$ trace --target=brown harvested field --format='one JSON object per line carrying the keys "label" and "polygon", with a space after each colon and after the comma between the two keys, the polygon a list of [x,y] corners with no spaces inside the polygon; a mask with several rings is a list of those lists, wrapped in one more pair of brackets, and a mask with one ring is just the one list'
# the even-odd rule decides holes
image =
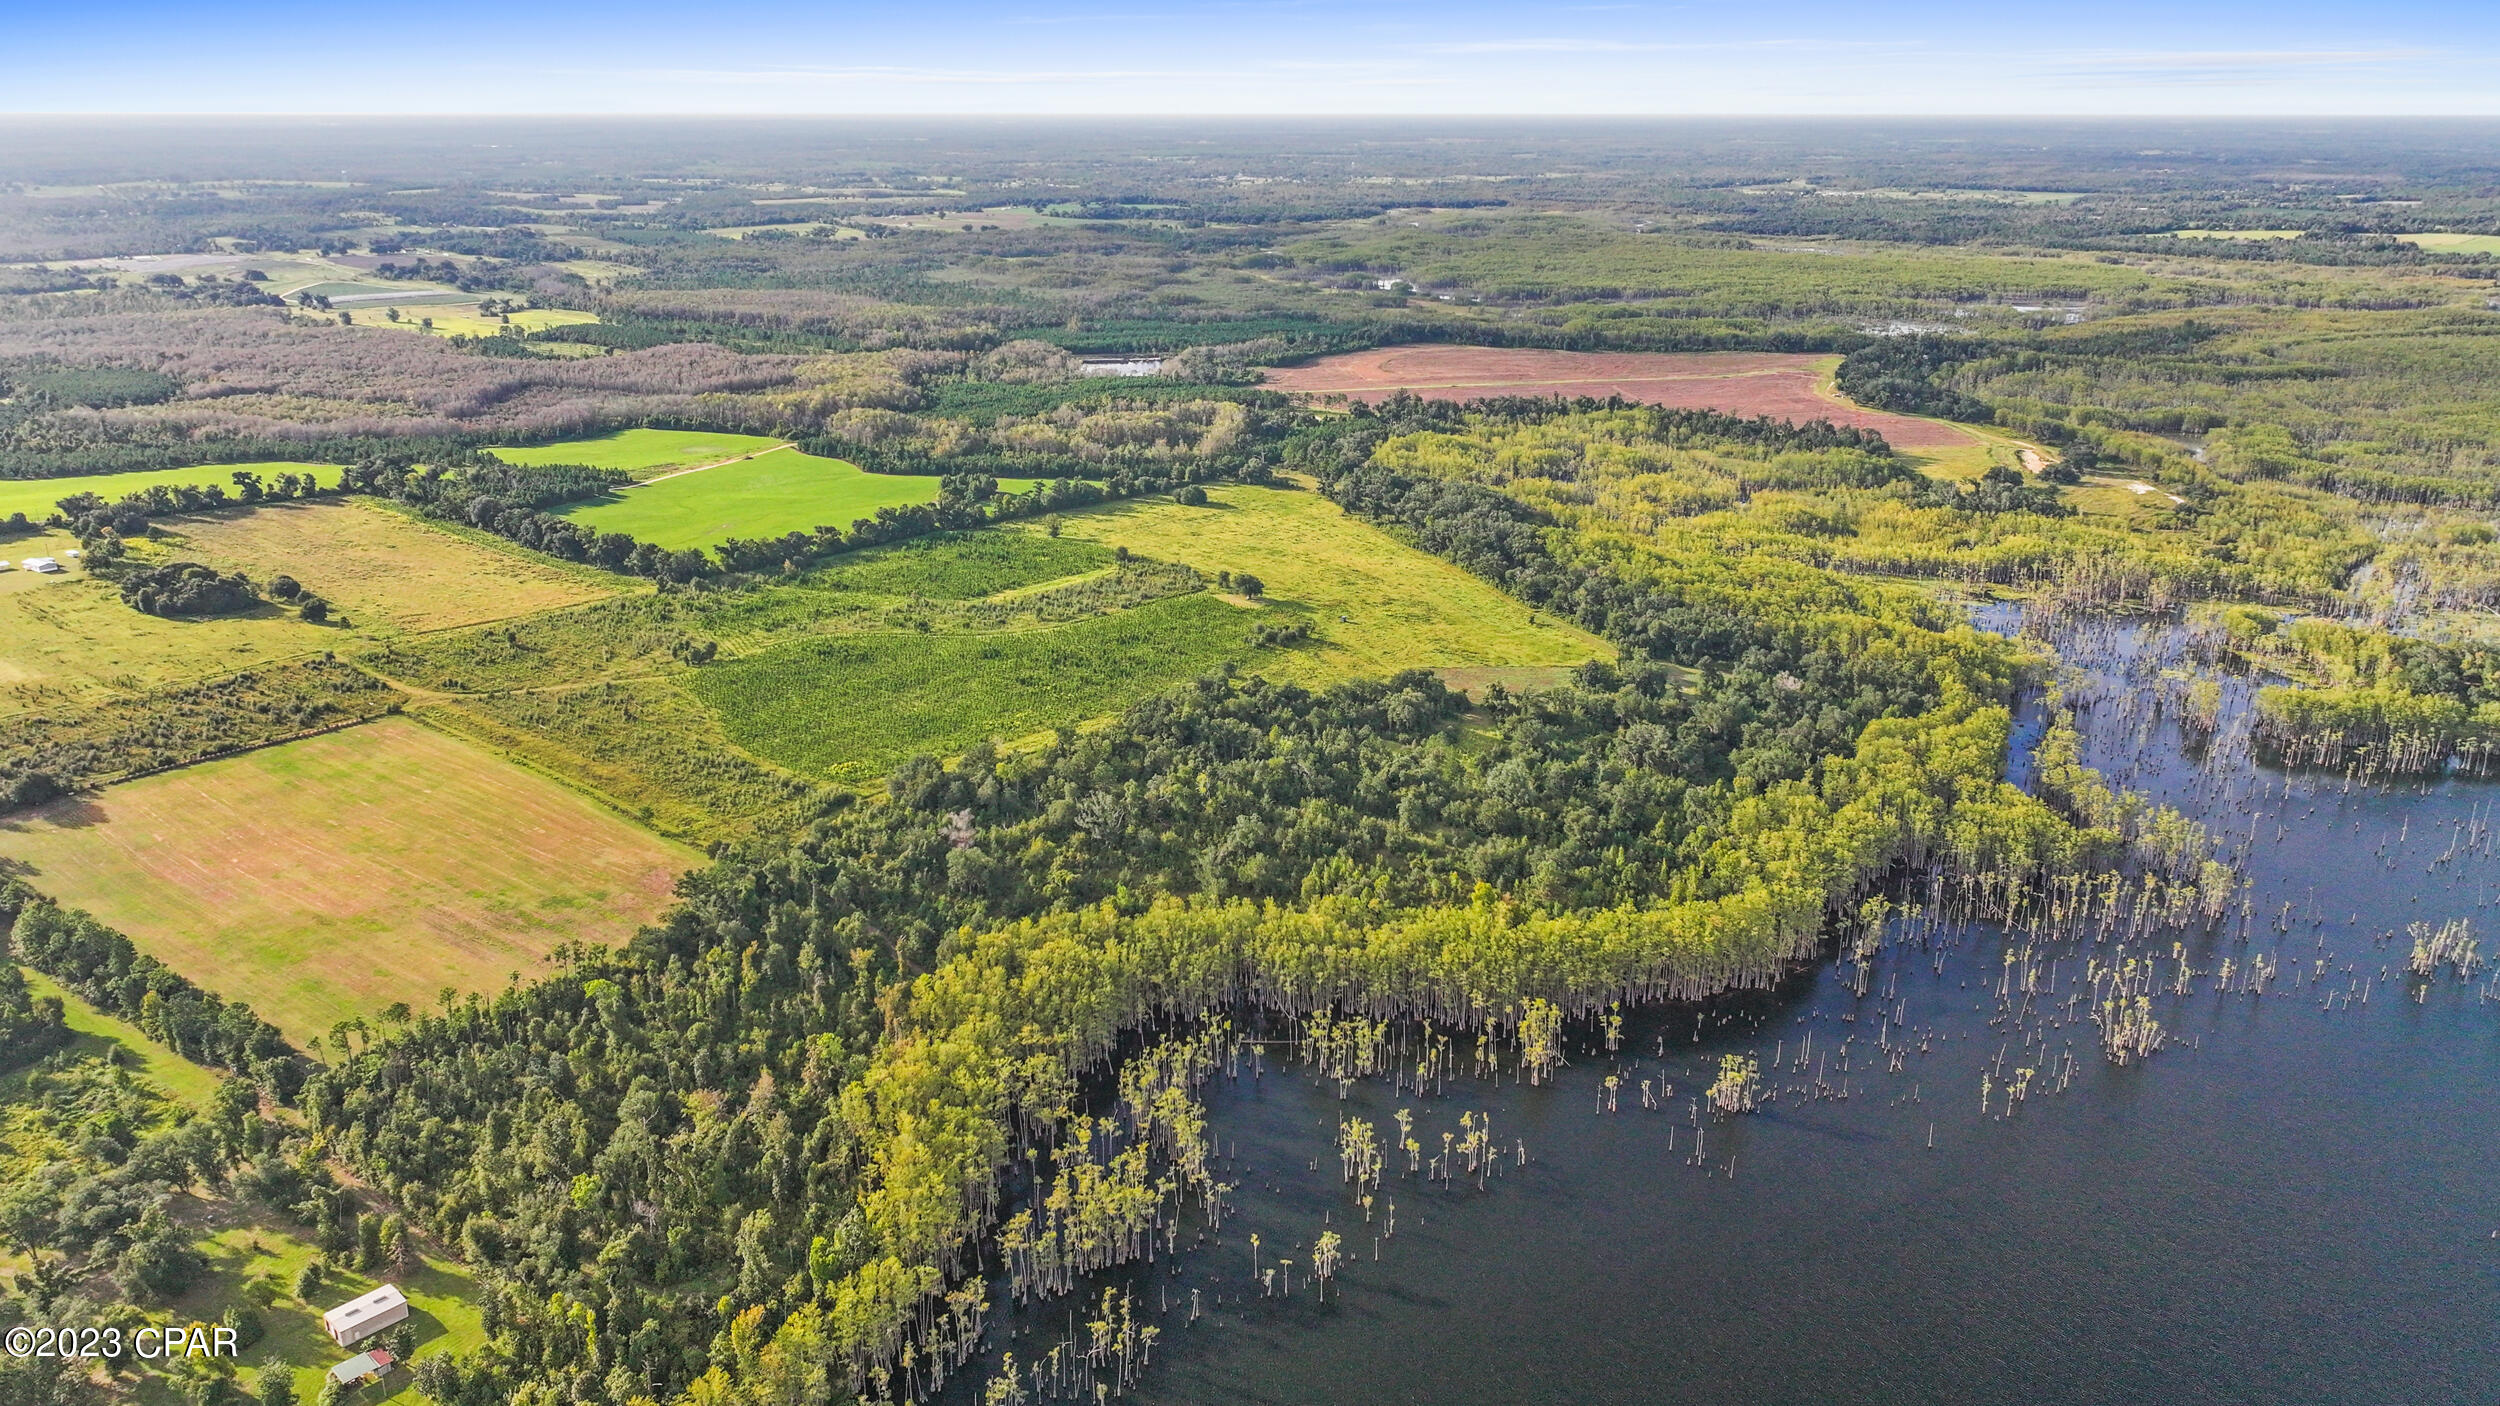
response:
{"label": "brown harvested field", "polygon": [[167,520],[159,526],[174,537],[169,554],[241,571],[262,583],[284,573],[327,600],[355,627],[420,632],[481,624],[592,601],[622,589],[619,579],[587,567],[567,566],[490,540],[470,540],[398,511],[357,502],[281,503]]}
{"label": "brown harvested field", "polygon": [[1420,345],[1381,348],[1327,357],[1302,365],[1266,371],[1266,386],[1285,392],[1375,402],[1400,389],[1433,399],[1466,400],[1502,395],[1616,396],[1654,405],[1804,421],[1817,419],[1877,431],[1901,451],[1964,447],[1977,442],[1971,434],[1945,423],[1862,408],[1822,390],[1837,357],[1799,353],[1629,353]]}
{"label": "brown harvested field", "polygon": [[701,862],[694,852],[654,837],[552,781],[402,717],[150,777],[0,819],[0,869],[126,933],[137,946],[209,990],[245,1002],[300,1044],[345,1019],[374,1016],[396,1001],[427,1008],[440,990],[488,991],[547,970],[549,953],[566,941],[619,942],[668,906],[675,875]]}

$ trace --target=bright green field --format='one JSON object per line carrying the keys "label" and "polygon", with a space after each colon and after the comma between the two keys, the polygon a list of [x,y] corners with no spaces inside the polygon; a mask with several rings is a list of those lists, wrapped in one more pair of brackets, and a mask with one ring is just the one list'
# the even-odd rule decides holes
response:
{"label": "bright green field", "polygon": [[[934,501],[941,482],[934,476],[871,475],[844,461],[820,458],[784,447],[733,463],[628,488],[614,497],[561,510],[562,514],[604,531],[618,531],[666,548],[707,547],[732,538],[771,538],[824,525],[845,527],[883,507],[901,507]],[[1021,480],[1001,480],[1001,491],[1018,492],[1030,486]]]}
{"label": "bright green field", "polygon": [[721,715],[729,738],[750,751],[801,772],[846,781],[866,781],[919,753],[950,755],[986,738],[1013,739],[1111,713],[1128,702],[1234,659],[1255,668],[1284,650],[1253,650],[1246,638],[1258,615],[1202,592],[1057,627],[983,634],[901,633],[807,640],[701,670],[688,681],[692,691]]}
{"label": "bright green field", "polygon": [[1250,572],[1265,586],[1265,605],[1248,623],[1308,623],[1317,641],[1260,664],[1269,675],[1317,686],[1350,677],[1385,677],[1402,669],[1486,666],[1572,665],[1616,655],[1611,645],[1546,613],[1539,613],[1463,569],[1399,542],[1315,492],[1224,484],[1209,487],[1209,504],[1190,508],[1166,498],[1138,499],[1066,517],[1063,534],[1193,566],[1212,580],[1221,571]]}
{"label": "bright green field", "polygon": [[625,470],[639,474],[694,467],[771,449],[785,442],[765,436],[639,428],[604,435],[526,447],[497,447],[490,451],[507,462],[520,465],[576,464]]}
{"label": "bright green field", "polygon": [[2431,251],[2454,253],[2475,253],[2500,255],[2500,235],[2441,232],[2399,235],[2397,239]]}
{"label": "bright green field", "polygon": [[[57,500],[82,492],[94,492],[111,501],[156,485],[218,485],[233,493],[232,473],[249,470],[268,480],[280,473],[317,471],[324,486],[336,486],[336,467],[293,462],[257,462],[251,463],[204,465],[177,469],[28,480],[0,479],[0,520],[20,512],[38,523],[55,511]],[[0,551],[0,557],[14,555]]]}

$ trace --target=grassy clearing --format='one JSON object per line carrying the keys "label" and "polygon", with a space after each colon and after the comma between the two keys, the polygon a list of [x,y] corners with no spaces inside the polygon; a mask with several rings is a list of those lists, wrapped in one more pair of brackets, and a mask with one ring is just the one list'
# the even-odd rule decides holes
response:
{"label": "grassy clearing", "polygon": [[[721,466],[637,486],[603,500],[558,510],[564,515],[606,531],[620,531],[667,548],[707,547],[732,538],[768,538],[825,525],[846,526],[885,507],[900,507],[934,501],[941,485],[935,476],[871,475],[844,461],[816,457],[785,447]],[[1000,480],[1002,491],[1015,492],[1031,487],[1025,480]]]}
{"label": "grassy clearing", "polygon": [[1250,648],[1246,637],[1255,615],[1202,592],[1051,628],[979,633],[853,635],[803,641],[698,671],[689,681],[689,689],[717,712],[731,741],[796,771],[851,783],[869,781],[917,753],[953,754],[986,738],[1009,740],[1104,715],[1139,697],[1230,661],[1266,666],[1288,651]]}
{"label": "grassy clearing", "polygon": [[569,940],[617,941],[666,906],[675,874],[694,863],[693,853],[642,832],[562,787],[404,718],[388,720],[136,781],[0,821],[0,855],[61,903],[84,908],[199,984],[250,1005],[299,1043],[348,1018],[372,1016],[396,1000],[425,1006],[442,988],[482,992],[544,969],[551,949]]}
{"label": "grassy clearing", "polygon": [[1969,437],[1965,445],[1904,451],[1902,457],[1924,474],[1937,478],[1966,483],[1977,482],[1991,467],[2027,468],[2022,451],[2029,449],[2037,462],[2045,464],[2050,458],[2040,447],[1991,429],[1954,424]]}
{"label": "grassy clearing", "polygon": [[[266,481],[281,473],[316,474],[325,488],[337,485],[339,471],[336,467],[295,462],[258,462],[204,465],[174,469],[40,479],[0,479],[0,520],[19,512],[39,523],[55,512],[58,500],[82,492],[93,492],[111,501],[159,485],[221,486],[233,492],[232,474],[241,470],[256,473]],[[0,549],[0,557],[13,558],[21,552]],[[0,543],[0,548],[16,548],[17,543]]]}
{"label": "grassy clearing", "polygon": [[[12,570],[0,573],[0,714],[125,697],[175,683],[217,675],[319,652],[346,638],[342,628],[304,624],[293,611],[266,605],[245,613],[205,620],[171,620],[144,614],[125,604],[114,585],[75,569],[53,577]],[[66,533],[51,533],[9,542],[10,558],[60,553],[77,545]]]}
{"label": "grassy clearing", "polygon": [[745,832],[783,813],[814,791],[813,785],[745,754],[730,743],[719,719],[673,680],[645,679],[558,691],[481,695],[419,705],[413,715],[592,795],[663,835],[698,846]]}
{"label": "grassy clearing", "polygon": [[[265,1214],[219,1230],[199,1243],[210,1264],[202,1283],[173,1304],[175,1317],[215,1323],[228,1307],[270,1299],[261,1314],[267,1335],[243,1355],[254,1365],[272,1357],[292,1369],[298,1401],[316,1400],[326,1369],[350,1354],[331,1342],[321,1325],[321,1312],[378,1287],[383,1279],[334,1265],[308,1302],[291,1294],[294,1277],[319,1253],[298,1227]],[[447,1262],[422,1258],[415,1267],[386,1275],[409,1297],[419,1353],[468,1352],[487,1340],[471,1274]],[[399,1369],[377,1386],[340,1397],[341,1403],[422,1402],[409,1372]],[[352,1350],[380,1345],[379,1337]]]}
{"label": "grassy clearing", "polygon": [[577,275],[594,284],[607,284],[621,278],[636,276],[645,271],[634,265],[607,260],[585,258],[557,262],[555,267]]}
{"label": "grassy clearing", "polygon": [[490,451],[507,462],[522,465],[575,464],[623,470],[646,476],[677,469],[699,466],[772,449],[786,441],[755,435],[635,428],[594,437],[562,441],[537,446],[497,447]]}
{"label": "grassy clearing", "polygon": [[1607,643],[1550,615],[1539,615],[1459,567],[1417,551],[1347,514],[1316,492],[1219,485],[1205,507],[1184,507],[1166,499],[1133,501],[1067,517],[1063,534],[1187,564],[1212,577],[1225,570],[1256,575],[1266,588],[1265,605],[1247,623],[1310,623],[1316,643],[1259,661],[1269,675],[1315,685],[1357,676],[1382,677],[1405,668],[1500,665],[1567,665],[1615,655]]}
{"label": "grassy clearing", "polygon": [[734,655],[766,650],[801,636],[837,633],[918,631],[923,628],[996,629],[1064,621],[1077,613],[1019,595],[995,608],[988,598],[1085,574],[1110,562],[1110,552],[1097,544],[1016,532],[943,533],[843,557],[797,578],[736,592],[642,593],[484,628],[388,642],[358,659],[361,664],[421,691],[468,695],[538,689],[681,673],[686,648],[713,641]]}
{"label": "grassy clearing", "polygon": [[63,1003],[64,1023],[78,1036],[69,1048],[74,1055],[103,1054],[109,1046],[121,1045],[120,1059],[174,1100],[199,1111],[207,1109],[222,1076],[189,1061],[148,1037],[140,1028],[95,1008],[83,998],[40,972],[21,968],[36,997],[55,997]]}
{"label": "grassy clearing", "polygon": [[286,663],[89,705],[12,714],[0,728],[0,767],[50,775],[67,787],[95,786],[377,717],[399,707],[402,695],[368,673],[327,656],[310,656]]}
{"label": "grassy clearing", "polygon": [[2182,229],[2167,232],[2174,238],[2244,241],[2268,241],[2300,238],[2306,231],[2293,229],[2240,230],[2235,229]]}
{"label": "grassy clearing", "polygon": [[2500,255],[2500,235],[2447,232],[2397,235],[2397,239],[2431,251]]}
{"label": "grassy clearing", "polygon": [[864,239],[864,233],[859,229],[823,221],[803,221],[709,228],[707,232],[717,237],[730,240],[742,240],[756,234],[785,235],[796,237],[813,236],[818,231],[828,231],[822,237],[830,239]]}
{"label": "grassy clearing", "polygon": [[266,506],[177,519],[159,525],[176,538],[163,549],[167,555],[242,571],[259,582],[286,573],[329,601],[364,631],[428,631],[484,623],[583,603],[620,592],[626,584],[611,574],[571,569],[486,538],[482,541],[441,532],[411,514],[387,512],[356,501]]}
{"label": "grassy clearing", "polygon": [[[315,1401],[325,1370],[347,1355],[320,1326],[321,1311],[382,1286],[382,1279],[341,1266],[336,1256],[321,1256],[299,1226],[274,1216],[231,1208],[230,1218],[241,1218],[199,1241],[207,1260],[207,1277],[172,1305],[175,1316],[213,1323],[231,1306],[256,1306],[267,1335],[241,1353],[250,1364],[275,1358],[294,1370],[296,1401]],[[485,1319],[476,1311],[477,1281],[463,1268],[422,1256],[415,1266],[386,1274],[407,1296],[407,1320],[417,1325],[417,1351],[463,1353],[485,1345]],[[360,1406],[377,1401],[426,1401],[408,1371],[393,1371],[385,1380],[339,1399]],[[308,1301],[291,1293],[297,1275],[315,1257],[332,1265]],[[388,1331],[351,1351],[379,1346]]]}
{"label": "grassy clearing", "polygon": [[[401,326],[414,326],[441,336],[485,337],[507,332],[516,334],[546,330],[553,327],[595,323],[599,320],[596,314],[566,309],[530,309],[512,312],[506,318],[488,317],[476,311],[478,304],[472,303],[465,306],[418,306]],[[424,319],[430,319],[431,327],[423,326]]]}
{"label": "grassy clearing", "polygon": [[804,588],[953,601],[975,600],[1040,586],[1111,566],[1115,555],[1101,544],[1068,537],[1054,538],[1027,532],[978,531],[933,535],[844,557],[802,579]]}

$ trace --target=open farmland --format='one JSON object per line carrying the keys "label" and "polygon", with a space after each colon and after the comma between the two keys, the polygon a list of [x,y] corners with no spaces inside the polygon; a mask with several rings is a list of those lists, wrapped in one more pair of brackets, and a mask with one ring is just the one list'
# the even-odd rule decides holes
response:
{"label": "open farmland", "polygon": [[1548,614],[1532,620],[1529,608],[1454,564],[1414,549],[1348,514],[1317,492],[1232,485],[1210,487],[1208,505],[1191,508],[1163,498],[1111,505],[1065,519],[1064,534],[1187,564],[1211,578],[1224,570],[1258,576],[1266,595],[1251,623],[1309,623],[1316,642],[1260,661],[1257,667],[1275,677],[1316,685],[1351,677],[1380,677],[1408,668],[1571,665],[1616,654],[1606,642]]}
{"label": "open farmland", "polygon": [[168,520],[162,526],[176,538],[163,548],[167,555],[243,572],[260,583],[285,573],[330,602],[359,630],[429,631],[483,623],[593,601],[626,588],[615,575],[550,561],[478,534],[455,536],[405,513],[357,501],[276,504]]}
{"label": "open farmland", "polygon": [[[604,531],[622,532],[666,548],[707,547],[732,538],[768,538],[873,516],[878,508],[911,506],[936,500],[941,482],[935,476],[871,475],[844,461],[816,457],[792,448],[778,448],[716,467],[675,475],[629,488],[605,499],[558,509],[561,514]],[[1002,491],[1021,491],[1031,485],[1019,480],[1000,480]]]}
{"label": "open farmland", "polygon": [[541,445],[493,448],[490,452],[508,463],[527,466],[573,464],[621,470],[646,478],[672,471],[709,465],[776,448],[787,441],[757,435],[645,428],[634,428],[598,436],[563,440]]}
{"label": "open farmland", "polygon": [[1962,448],[1973,441],[1967,432],[1948,423],[1862,408],[1839,397],[1826,387],[1837,357],[1798,353],[1599,353],[1438,345],[1387,347],[1333,356],[1266,372],[1266,385],[1286,392],[1374,403],[1401,389],[1435,400],[1470,400],[1509,395],[1612,397],[1668,407],[1807,421],[1818,419],[1879,432],[1899,450]]}
{"label": "open farmland", "polygon": [[219,463],[172,469],[36,479],[0,479],[0,520],[20,512],[38,523],[54,513],[58,500],[88,491],[112,501],[160,485],[219,486],[232,493],[234,472],[252,472],[267,481],[282,473],[313,474],[325,488],[337,486],[337,467],[286,461],[267,462]]}
{"label": "open farmland", "polygon": [[[986,584],[1001,605],[1031,599],[1033,588],[1004,584],[1098,563],[1100,547],[1124,546],[1143,556],[1186,564],[1211,580],[1222,570],[1259,576],[1264,600],[1200,591],[1060,624],[993,630],[859,631],[776,645],[749,639],[744,657],[694,671],[686,686],[718,712],[729,740],[799,772],[850,782],[867,780],[917,752],[950,754],[985,738],[1009,739],[1102,716],[1152,691],[1229,661],[1247,671],[1314,685],[1414,668],[1568,665],[1615,654],[1605,642],[1522,605],[1453,565],[1407,547],[1312,492],[1222,485],[1203,508],[1140,500],[1069,516],[1057,541],[1029,529],[1005,529],[1039,550],[1001,555],[976,533],[934,549],[889,549],[788,592],[960,594]],[[1310,626],[1314,640],[1289,647],[1255,646],[1250,637],[1260,625]]]}
{"label": "open farmland", "polygon": [[521,309],[499,318],[484,315],[476,302],[418,306],[401,325],[414,326],[437,335],[482,337],[507,333],[528,333],[555,327],[597,323],[596,314],[565,309]]}
{"label": "open farmland", "polygon": [[1193,593],[1052,628],[981,633],[848,635],[797,642],[700,671],[689,681],[694,694],[716,709],[730,738],[750,751],[798,771],[850,783],[867,782],[917,753],[953,754],[987,738],[1007,740],[1105,715],[1136,699],[1229,661],[1260,669],[1285,651],[1250,647],[1246,639],[1256,615],[1205,593]]}
{"label": "open farmland", "polygon": [[2500,235],[2450,232],[2444,231],[2396,235],[2399,240],[2434,252],[2500,255]]}
{"label": "open farmland", "polygon": [[90,911],[179,972],[253,1008],[301,1044],[347,1018],[372,1016],[397,1000],[427,1006],[440,990],[491,991],[515,973],[539,973],[560,943],[619,941],[666,906],[675,874],[694,863],[693,853],[642,832],[565,788],[406,719],[392,719],[123,784],[94,797],[72,798],[0,823],[0,855],[48,895]]}
{"label": "open farmland", "polygon": [[[227,673],[330,648],[343,638],[340,628],[305,623],[292,611],[265,604],[243,613],[207,619],[170,619],[141,613],[123,602],[115,586],[75,568],[60,575],[40,576],[16,569],[0,572],[0,716],[34,707],[91,703],[153,689],[174,682]],[[78,544],[66,532],[52,532],[5,543],[10,560],[46,554],[58,557]]]}
{"label": "open farmland", "polygon": [[668,837],[699,845],[743,833],[787,812],[816,789],[802,779],[747,754],[728,740],[720,719],[673,678],[646,678],[553,690],[526,689],[428,701],[411,710],[427,722],[561,780]]}

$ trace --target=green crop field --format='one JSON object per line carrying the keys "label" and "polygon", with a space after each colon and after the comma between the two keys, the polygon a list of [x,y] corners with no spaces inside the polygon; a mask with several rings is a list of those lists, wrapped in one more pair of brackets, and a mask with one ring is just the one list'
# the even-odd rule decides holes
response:
{"label": "green crop field", "polygon": [[[935,476],[871,475],[844,461],[821,458],[788,448],[771,450],[748,459],[633,487],[605,500],[568,507],[559,512],[605,531],[620,531],[667,548],[707,547],[732,538],[768,538],[825,525],[846,526],[883,508],[933,502],[941,484]],[[1001,490],[1015,492],[1031,486],[1021,480],[1000,480]]]}
{"label": "green crop field", "polygon": [[1252,649],[1246,639],[1256,614],[1198,592],[1056,627],[983,633],[853,635],[802,641],[699,671],[689,680],[691,690],[719,713],[729,737],[749,750],[798,771],[851,782],[867,781],[917,753],[952,754],[988,737],[1008,740],[1102,716],[1139,697],[1232,660],[1257,668],[1286,651]]}
{"label": "green crop field", "polygon": [[480,534],[455,536],[411,515],[355,501],[272,505],[169,520],[160,526],[175,539],[162,545],[164,555],[241,571],[263,584],[282,572],[329,601],[363,634],[374,630],[425,631],[482,623],[596,600],[627,588],[627,582],[608,573],[556,563]]}
{"label": "green crop field", "polygon": [[249,1004],[299,1044],[398,1001],[427,1007],[440,990],[488,991],[545,969],[549,952],[568,940],[619,941],[667,905],[674,876],[697,862],[694,853],[645,833],[559,785],[407,719],[392,719],[119,785],[0,821],[0,856],[40,890],[127,933],[138,946],[205,987]]}
{"label": "green crop field", "polygon": [[[41,479],[0,479],[0,520],[20,512],[39,523],[53,513],[60,498],[91,491],[111,501],[159,485],[217,485],[233,492],[232,473],[249,470],[267,480],[281,473],[316,473],[324,486],[336,486],[338,473],[336,467],[295,462],[255,462],[251,463],[209,464],[186,468]],[[0,557],[13,557],[21,553],[0,550]],[[15,543],[0,543],[0,548],[15,547]]]}
{"label": "green crop field", "polygon": [[1307,621],[1319,643],[1261,663],[1272,675],[1312,684],[1420,667],[1566,665],[1616,656],[1610,645],[1550,615],[1540,615],[1461,568],[1406,546],[1313,492],[1243,486],[1210,487],[1207,507],[1187,507],[1162,498],[1109,506],[1064,519],[1064,534],[1188,564],[1212,578],[1220,571],[1249,572],[1259,578],[1267,591],[1263,609],[1250,623]]}
{"label": "green crop field", "polygon": [[624,470],[646,476],[673,470],[695,467],[772,449],[786,441],[757,435],[635,428],[604,435],[533,446],[492,448],[491,452],[507,462],[522,465],[577,464]]}

